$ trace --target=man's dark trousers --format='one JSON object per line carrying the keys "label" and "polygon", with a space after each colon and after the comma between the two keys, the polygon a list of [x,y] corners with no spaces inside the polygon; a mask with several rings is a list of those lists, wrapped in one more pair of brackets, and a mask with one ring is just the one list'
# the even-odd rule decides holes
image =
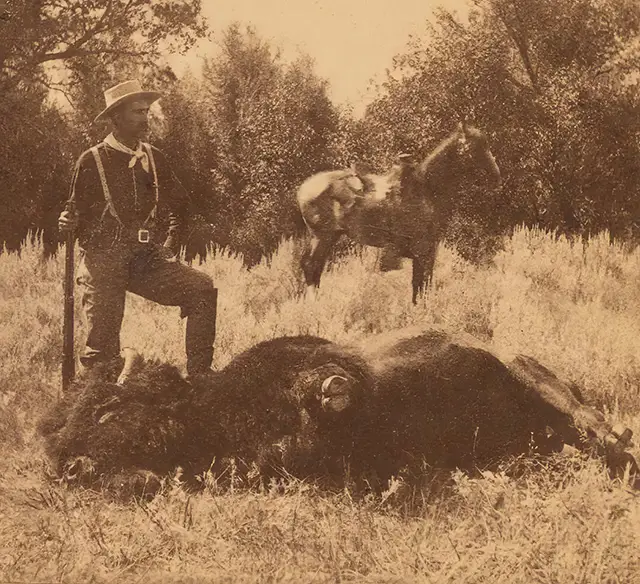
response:
{"label": "man's dark trousers", "polygon": [[163,305],[181,306],[181,316],[187,318],[186,336],[187,369],[190,376],[210,369],[215,337],[217,291],[208,275],[178,262],[168,249],[155,244],[118,241],[108,249],[83,250],[78,275],[78,283],[83,286],[82,305],[86,316],[88,331],[86,346],[80,362],[89,367],[98,361],[108,360],[120,353],[120,331],[124,312],[126,291],[131,292]]}

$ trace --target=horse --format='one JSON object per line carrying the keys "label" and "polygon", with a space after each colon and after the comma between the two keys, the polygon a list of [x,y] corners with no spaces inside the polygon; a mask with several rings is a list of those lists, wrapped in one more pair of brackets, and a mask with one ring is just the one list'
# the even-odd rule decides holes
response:
{"label": "horse", "polygon": [[383,261],[387,263],[387,269],[397,269],[401,257],[412,259],[412,302],[416,304],[418,298],[431,283],[438,244],[442,239],[451,216],[456,194],[470,179],[474,180],[479,173],[484,173],[497,189],[501,183],[500,170],[490,149],[486,134],[463,121],[443,140],[421,161],[415,163],[402,160],[383,175],[361,173],[356,166],[346,169],[320,172],[306,179],[297,190],[297,202],[310,238],[300,262],[308,291],[312,291],[319,287],[321,275],[332,248],[343,234],[360,244],[384,248]]}

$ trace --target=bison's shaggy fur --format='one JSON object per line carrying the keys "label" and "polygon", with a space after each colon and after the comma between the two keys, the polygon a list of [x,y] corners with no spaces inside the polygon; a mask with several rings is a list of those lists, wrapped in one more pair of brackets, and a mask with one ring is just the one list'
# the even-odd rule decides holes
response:
{"label": "bison's shaggy fur", "polygon": [[122,367],[122,360],[116,359],[92,370],[83,378],[75,382],[68,393],[39,423],[39,430],[45,439],[45,448],[59,476],[86,486],[109,486],[108,490],[126,493],[156,491],[160,483],[153,475],[164,475],[172,471],[182,460],[182,450],[188,435],[188,410],[192,397],[192,388],[182,377],[177,369],[167,364],[137,360],[132,375],[122,387],[115,383]]}
{"label": "bison's shaggy fur", "polygon": [[[307,389],[295,381],[317,348],[330,344],[325,339],[309,336],[279,338],[258,344],[236,357],[222,370],[187,381],[170,365],[139,359],[127,380],[121,385],[115,384],[123,362],[119,359],[92,370],[87,376],[75,382],[70,391],[38,425],[45,440],[45,447],[59,476],[86,486],[104,487],[117,493],[149,492],[152,485],[160,485],[157,477],[167,475],[180,465],[188,478],[215,468],[214,463],[230,457],[257,464],[265,478],[273,476],[282,465],[290,469],[308,467],[301,462],[305,457],[315,459],[316,428],[305,411],[305,405],[314,398],[300,392]],[[123,476],[130,476],[132,481],[122,481]]]}
{"label": "bison's shaggy fur", "polygon": [[[318,351],[316,362],[356,381],[342,386],[342,391],[357,400],[357,407],[330,414],[331,421],[342,433],[340,441],[333,440],[334,451],[350,458],[354,472],[366,476],[382,488],[392,476],[416,469],[461,469],[469,471],[491,468],[508,457],[536,452],[545,454],[560,451],[565,443],[604,456],[613,474],[620,475],[628,462],[635,473],[639,470],[631,456],[623,451],[624,444],[617,444],[602,414],[580,402],[574,389],[532,358],[523,356],[503,361],[471,338],[455,338],[441,330],[417,331],[413,329],[370,337],[358,347],[345,350],[333,346],[323,355]],[[364,363],[368,371],[362,374]]]}
{"label": "bison's shaggy fur", "polygon": [[328,340],[312,336],[278,338],[260,343],[236,357],[222,370],[194,380],[194,396],[190,411],[193,440],[189,447],[188,458],[194,470],[207,469],[215,456],[233,456],[248,462],[256,462],[264,478],[277,474],[280,466],[286,466],[291,471],[303,464],[302,458],[313,458],[317,441],[314,427],[307,413],[309,401],[313,399],[306,387],[296,383],[298,376],[307,369],[309,360],[317,350],[330,345]]}
{"label": "bison's shaggy fur", "polygon": [[615,474],[628,462],[637,473],[635,462],[612,437],[611,428],[601,413],[580,403],[571,387],[529,356],[504,361],[470,339],[459,339],[439,330],[406,330],[371,338],[356,347],[343,347],[313,336],[284,337],[263,342],[238,355],[224,369],[187,381],[170,365],[140,360],[124,385],[115,384],[120,363],[110,364],[77,382],[72,391],[39,426],[59,474],[83,484],[100,485],[124,494],[154,492],[160,484],[159,479],[181,465],[187,477],[198,476],[228,457],[257,465],[263,480],[274,478],[283,470],[290,475],[343,481],[347,462],[353,479],[365,478],[381,489],[392,476],[416,469],[486,469],[513,455],[558,452],[565,443],[602,454]]}

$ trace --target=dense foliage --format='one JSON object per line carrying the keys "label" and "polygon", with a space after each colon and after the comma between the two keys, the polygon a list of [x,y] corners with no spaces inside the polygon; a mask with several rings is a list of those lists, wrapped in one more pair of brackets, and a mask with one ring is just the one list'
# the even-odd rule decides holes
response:
{"label": "dense foliage", "polygon": [[177,171],[192,194],[196,208],[210,222],[216,242],[243,252],[250,265],[275,249],[281,237],[295,232],[297,215],[293,195],[296,186],[316,170],[331,167],[331,140],[337,129],[338,114],[328,98],[326,84],[314,74],[312,62],[305,58],[286,64],[252,29],[242,32],[238,26],[231,26],[222,39],[220,55],[205,60],[202,80],[185,79],[174,85],[170,95],[162,102],[169,129],[162,145],[167,153],[182,153]]}
{"label": "dense foliage", "polygon": [[385,95],[370,106],[367,117],[375,144],[385,146],[387,154],[399,149],[425,151],[449,131],[455,118],[467,117],[492,135],[492,148],[506,177],[505,189],[499,199],[471,190],[459,204],[459,214],[468,226],[475,222],[492,233],[522,222],[560,230],[569,234],[586,234],[608,229],[615,237],[638,237],[640,229],[638,154],[639,111],[640,5],[632,0],[476,0],[467,21],[441,10],[425,35],[412,40],[409,50],[395,59],[395,66],[385,86]]}
{"label": "dense foliage", "polygon": [[[411,39],[406,51],[396,57],[388,78],[361,120],[330,103],[326,82],[317,76],[310,58],[287,61],[255,31],[232,25],[220,40],[219,49],[205,59],[202,75],[188,72],[178,80],[161,55],[186,49],[207,32],[198,1],[92,0],[67,2],[12,0],[0,20],[0,240],[14,250],[30,231],[46,228],[50,247],[55,241],[55,217],[66,191],[73,161],[82,150],[105,135],[106,128],[90,121],[102,107],[102,89],[125,77],[138,76],[165,93],[155,141],[169,154],[175,171],[192,195],[195,220],[188,230],[193,244],[215,243],[242,252],[249,266],[274,250],[280,238],[298,232],[301,226],[293,196],[296,186],[311,173],[361,160],[383,171],[400,151],[425,154],[464,117],[489,133],[493,151],[507,180],[498,194],[471,186],[457,202],[447,238],[469,257],[476,257],[487,241],[523,222],[581,236],[607,229],[613,237],[637,243],[640,233],[640,184],[638,140],[640,129],[640,5],[634,0],[475,0],[465,19],[442,9],[421,35]],[[74,107],[59,108],[63,99]]]}
{"label": "dense foliage", "polygon": [[[205,34],[206,26],[200,18],[200,0],[163,0],[150,3],[146,0],[70,0],[63,2],[52,0],[6,0],[0,9],[0,239],[10,250],[17,250],[29,230],[48,228],[50,245],[55,239],[55,222],[61,199],[65,198],[74,159],[98,132],[87,124],[102,107],[102,89],[126,71],[142,67],[155,72],[163,51],[184,51]],[[73,114],[63,113],[53,97],[61,97],[73,107]]]}

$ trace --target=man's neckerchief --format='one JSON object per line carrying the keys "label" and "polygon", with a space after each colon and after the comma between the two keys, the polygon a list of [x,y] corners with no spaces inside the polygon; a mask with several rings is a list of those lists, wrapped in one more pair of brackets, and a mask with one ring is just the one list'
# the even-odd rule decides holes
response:
{"label": "man's neckerchief", "polygon": [[118,151],[129,155],[132,157],[128,163],[129,168],[134,168],[135,165],[139,160],[143,169],[148,173],[150,169],[149,158],[142,146],[142,142],[139,141],[135,151],[120,142],[116,139],[113,133],[110,133],[104,140],[105,143],[112,148]]}

